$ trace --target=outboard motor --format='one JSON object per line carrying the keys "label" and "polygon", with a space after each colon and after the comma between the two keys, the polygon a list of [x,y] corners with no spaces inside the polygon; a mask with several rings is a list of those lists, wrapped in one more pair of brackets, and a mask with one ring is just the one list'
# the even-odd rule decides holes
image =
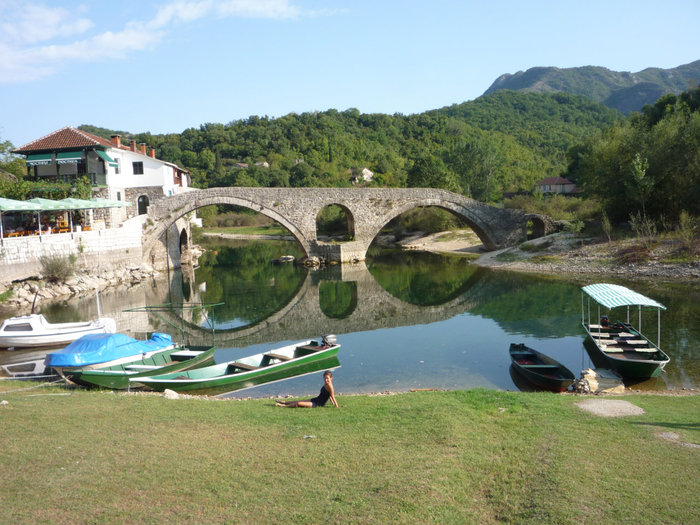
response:
{"label": "outboard motor", "polygon": [[331,334],[327,334],[322,337],[322,341],[324,345],[329,346],[337,345],[337,339],[335,335]]}

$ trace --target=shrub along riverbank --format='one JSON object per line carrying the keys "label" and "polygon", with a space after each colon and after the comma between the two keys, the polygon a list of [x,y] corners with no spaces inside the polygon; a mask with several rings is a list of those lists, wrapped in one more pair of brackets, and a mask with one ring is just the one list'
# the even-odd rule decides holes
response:
{"label": "shrub along riverbank", "polygon": [[[583,397],[542,393],[531,394],[483,390],[411,393],[386,396],[339,396],[340,408],[281,410],[270,399],[241,401],[194,398],[170,400],[158,395],[129,395],[50,387],[17,391],[30,385],[6,380],[0,386],[3,445],[0,449],[0,521],[6,523],[219,523],[223,522],[350,523],[458,523],[533,522],[556,523],[700,523],[696,477],[700,464],[699,396],[636,395],[622,397],[647,411],[643,415],[613,418],[592,415],[575,406]],[[679,434],[676,442],[664,438],[670,431]]]}

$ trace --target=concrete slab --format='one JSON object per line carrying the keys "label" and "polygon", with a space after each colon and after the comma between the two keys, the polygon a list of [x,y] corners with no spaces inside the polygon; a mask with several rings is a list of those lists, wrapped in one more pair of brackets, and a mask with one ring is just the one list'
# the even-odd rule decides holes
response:
{"label": "concrete slab", "polygon": [[616,417],[637,415],[641,415],[645,413],[643,409],[627,401],[621,400],[599,399],[587,399],[575,404],[581,409],[599,416],[608,417]]}

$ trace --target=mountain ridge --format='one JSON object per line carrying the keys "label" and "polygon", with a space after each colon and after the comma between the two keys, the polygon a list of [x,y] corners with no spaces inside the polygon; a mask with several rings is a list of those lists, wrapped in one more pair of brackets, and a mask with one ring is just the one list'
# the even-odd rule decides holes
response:
{"label": "mountain ridge", "polygon": [[700,82],[700,59],[690,63],[667,69],[650,67],[636,73],[615,71],[599,66],[586,66],[565,68],[538,66],[512,74],[508,73],[499,76],[483,94],[488,95],[498,91],[505,90],[544,93],[563,92],[584,96],[626,114],[641,110],[644,105],[654,103],[663,95],[669,93],[678,94],[695,86]]}

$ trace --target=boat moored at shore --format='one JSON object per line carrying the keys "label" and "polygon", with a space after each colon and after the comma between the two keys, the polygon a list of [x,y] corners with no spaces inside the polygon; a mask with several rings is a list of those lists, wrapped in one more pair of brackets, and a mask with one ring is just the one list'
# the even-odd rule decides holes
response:
{"label": "boat moored at shore", "polygon": [[[585,346],[596,366],[614,370],[624,378],[640,379],[657,377],[671,359],[660,347],[660,311],[667,309],[663,305],[628,288],[612,284],[600,283],[582,287],[582,324],[588,336]],[[642,318],[642,308],[657,310],[657,340],[656,344],[643,335],[641,330]],[[625,307],[627,311],[626,321],[609,322],[607,315],[601,315],[600,306],[609,310],[620,307]],[[630,322],[630,307],[636,307],[638,311],[638,326],[634,327]],[[591,313],[590,298],[598,304],[597,322],[591,322]],[[587,314],[585,296],[589,297]]]}
{"label": "boat moored at shore", "polygon": [[107,334],[116,332],[116,324],[113,318],[102,317],[92,321],[83,322],[51,323],[41,314],[28,314],[30,315],[12,317],[3,321],[0,327],[0,348],[28,348],[55,347],[69,344],[85,335],[92,334]]}
{"label": "boat moored at shore", "polygon": [[139,384],[158,391],[171,390],[178,392],[209,395],[221,395],[238,390],[295,376],[318,370],[337,366],[337,353],[340,346],[336,341],[335,336],[327,335],[320,341],[308,340],[253,355],[236,360],[183,372],[128,379],[133,384]]}

